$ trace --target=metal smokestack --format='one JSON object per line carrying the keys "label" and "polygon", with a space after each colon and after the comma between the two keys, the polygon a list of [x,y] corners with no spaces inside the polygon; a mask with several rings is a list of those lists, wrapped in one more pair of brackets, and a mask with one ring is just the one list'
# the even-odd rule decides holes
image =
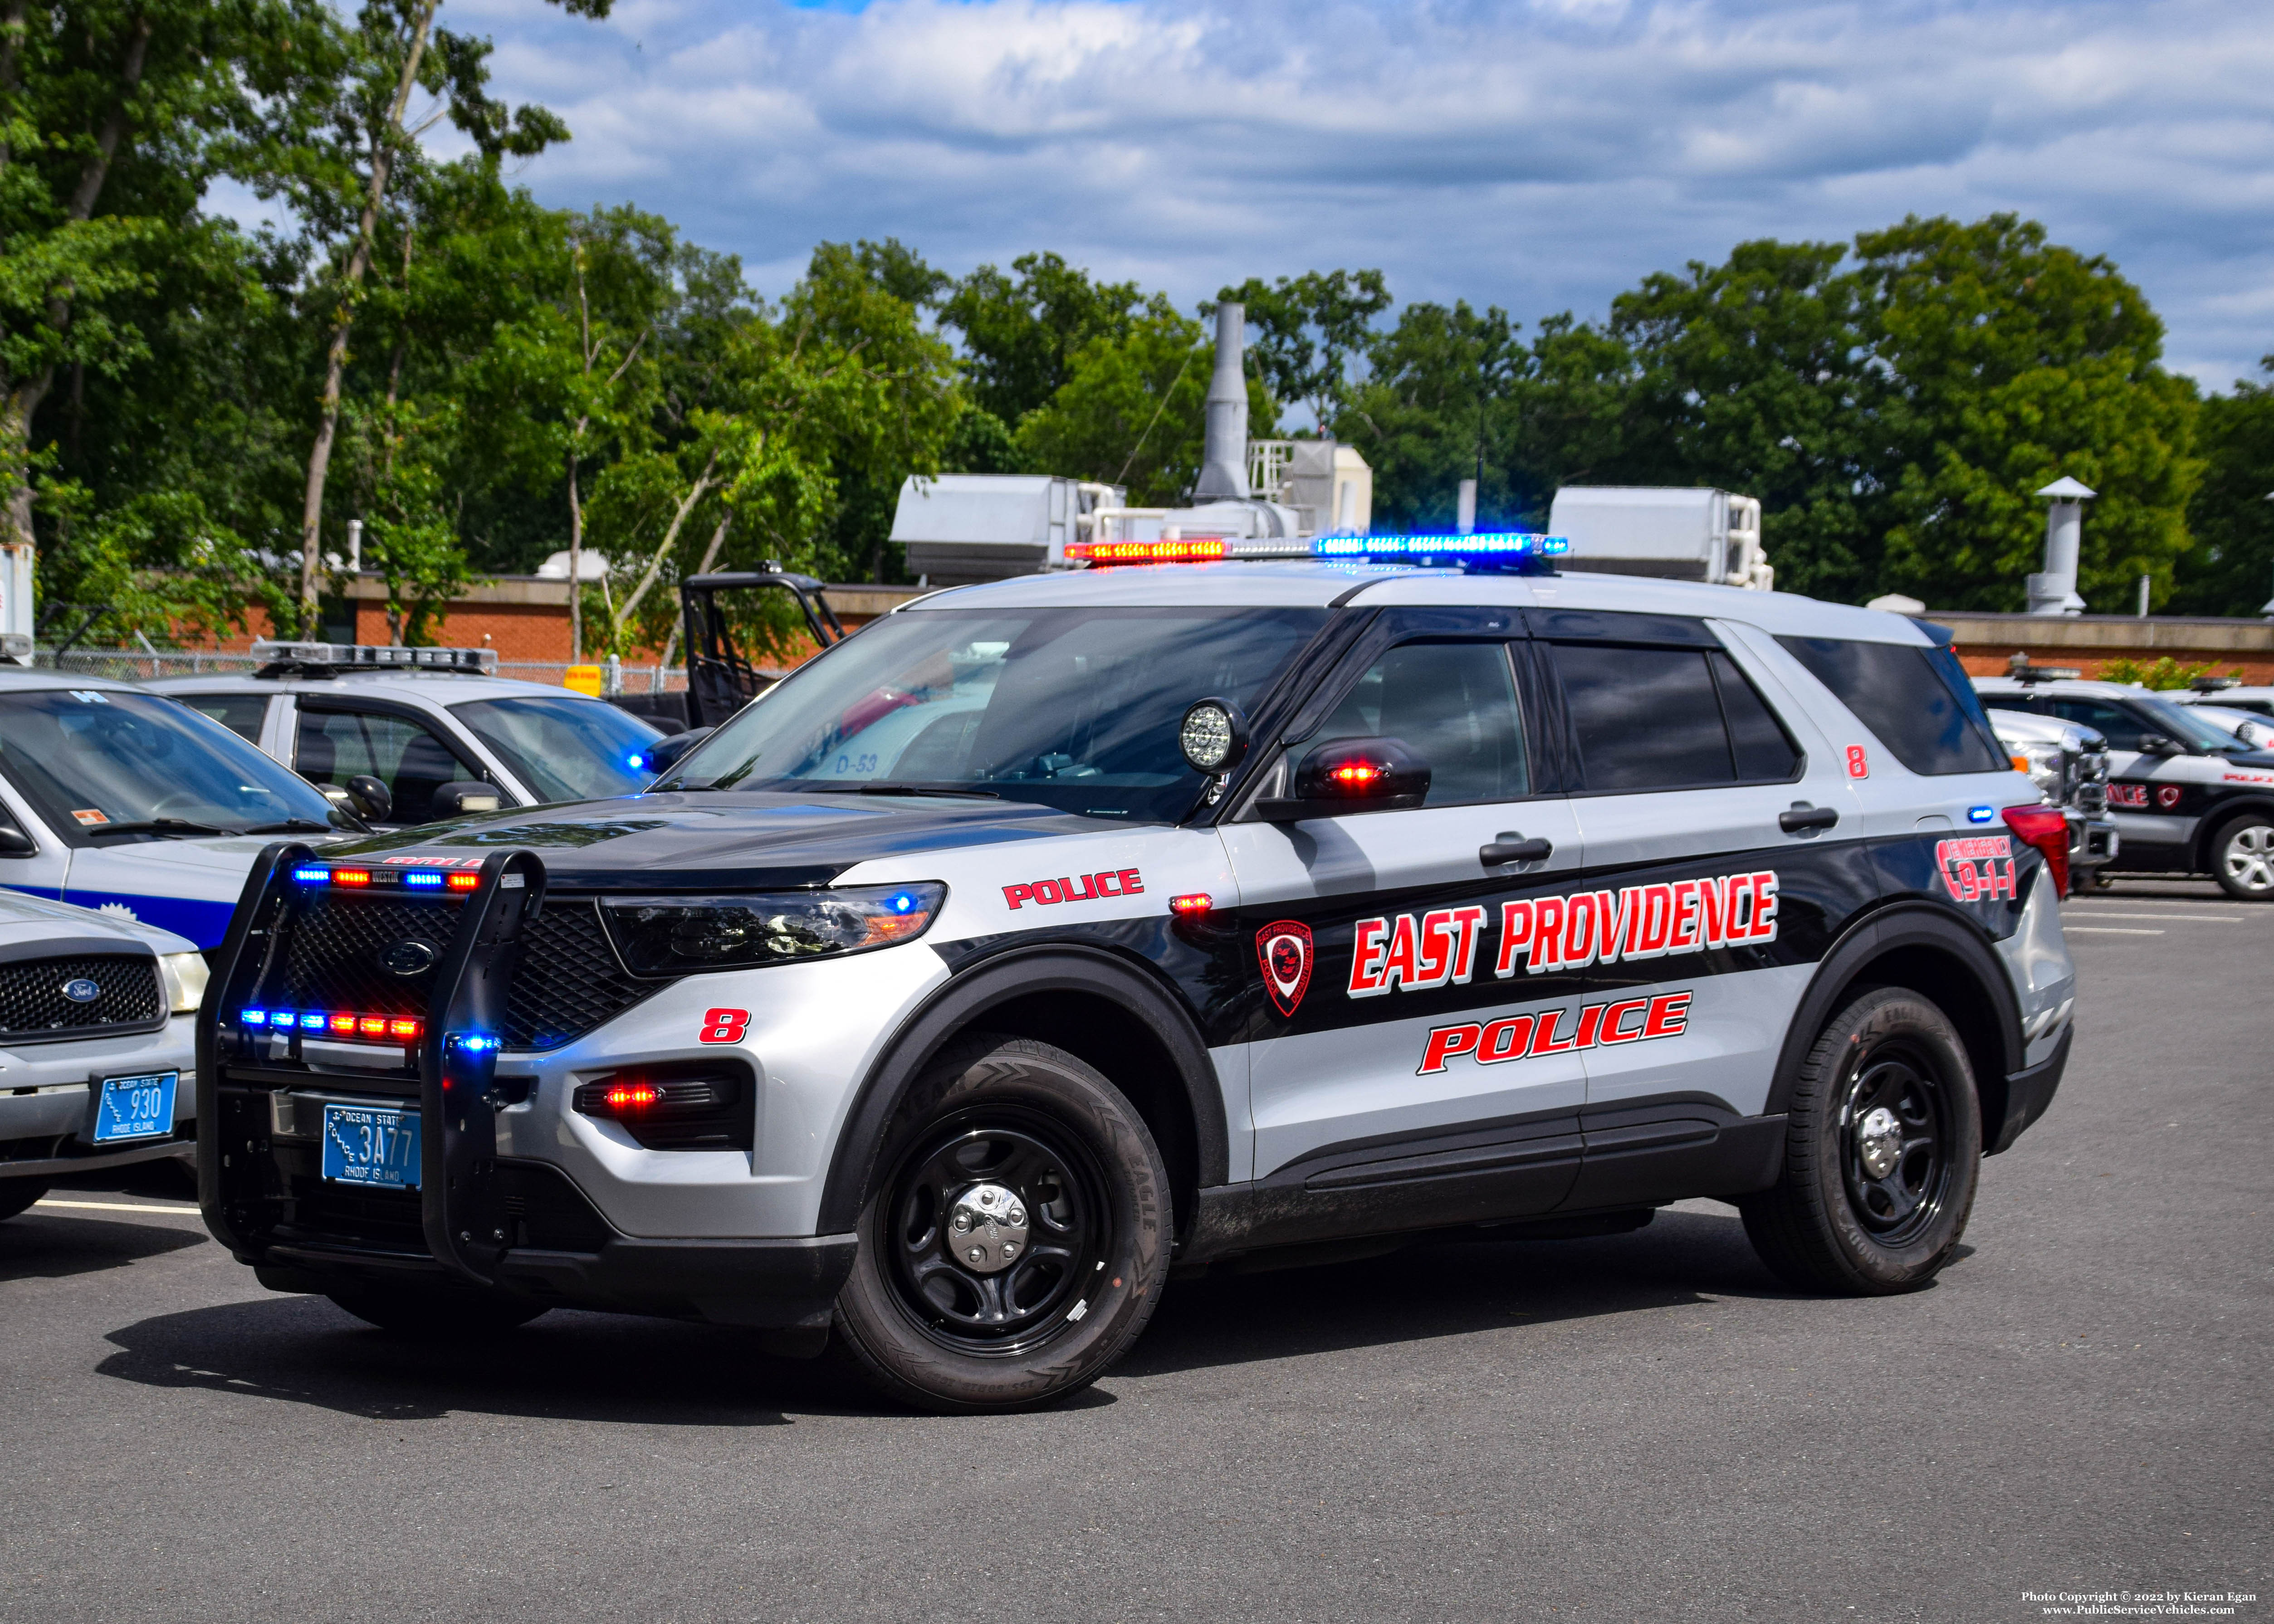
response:
{"label": "metal smokestack", "polygon": [[1244,305],[1224,302],[1217,306],[1215,363],[1206,402],[1203,463],[1193,492],[1196,500],[1248,499],[1252,494],[1246,474],[1247,400],[1244,375]]}

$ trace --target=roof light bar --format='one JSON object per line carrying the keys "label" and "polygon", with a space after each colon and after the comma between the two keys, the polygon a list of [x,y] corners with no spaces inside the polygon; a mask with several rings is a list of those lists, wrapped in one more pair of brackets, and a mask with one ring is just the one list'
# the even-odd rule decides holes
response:
{"label": "roof light bar", "polygon": [[1064,551],[1065,558],[1096,566],[1209,560],[1231,556],[1226,540],[1219,536],[1147,541],[1110,541],[1066,544]]}
{"label": "roof light bar", "polygon": [[1532,531],[1397,535],[1337,534],[1305,538],[1231,538],[1207,537],[1148,541],[1114,541],[1067,544],[1064,553],[1068,560],[1098,567],[1204,561],[1226,559],[1244,560],[1284,560],[1404,562],[1457,566],[1472,569],[1540,573],[1552,568],[1548,560],[1570,550],[1569,538]]}
{"label": "roof light bar", "polygon": [[1428,533],[1408,535],[1328,535],[1314,539],[1314,554],[1322,558],[1447,558],[1465,561],[1472,559],[1502,559],[1513,556],[1542,558],[1567,553],[1570,545],[1567,538],[1534,532],[1485,532],[1478,533]]}
{"label": "roof light bar", "polygon": [[494,673],[500,659],[496,650],[477,648],[418,648],[335,644],[327,643],[263,640],[255,642],[250,652],[263,665],[360,669],[405,669],[486,674]]}

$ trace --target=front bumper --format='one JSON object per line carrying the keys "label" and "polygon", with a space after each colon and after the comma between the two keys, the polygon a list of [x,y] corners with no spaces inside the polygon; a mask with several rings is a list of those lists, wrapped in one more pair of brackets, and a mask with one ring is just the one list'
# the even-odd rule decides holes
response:
{"label": "front bumper", "polygon": [[[0,1049],[0,1179],[52,1178],[104,1170],[188,1153],[194,1140],[198,1088],[194,1061],[193,1017],[184,1013],[152,1033]],[[94,1092],[102,1079],[159,1072],[178,1071],[172,1136],[107,1147],[93,1144]]]}
{"label": "front bumper", "polygon": [[2066,813],[2069,838],[2069,862],[2072,874],[2088,874],[2112,863],[2120,850],[2120,839],[2113,817],[2105,813],[2094,816],[2070,808]]}

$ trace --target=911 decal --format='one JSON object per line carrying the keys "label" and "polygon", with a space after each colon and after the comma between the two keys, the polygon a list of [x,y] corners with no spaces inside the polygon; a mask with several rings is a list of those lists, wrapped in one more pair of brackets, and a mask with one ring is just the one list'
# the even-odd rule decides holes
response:
{"label": "911 decal", "polygon": [[1506,1017],[1488,1022],[1457,1023],[1431,1029],[1417,1076],[1445,1071],[1451,1058],[1465,1055],[1481,1065],[1681,1035],[1685,1030],[1692,989],[1680,991]]}
{"label": "911 decal", "polygon": [[1948,890],[1956,899],[1966,902],[2017,896],[2014,861],[2008,836],[1983,836],[1939,840],[1936,847],[1936,862]]}
{"label": "911 decal", "polygon": [[[1722,948],[1775,941],[1780,882],[1773,870],[1505,902],[1499,908],[1499,942],[1490,966],[1495,978],[1512,978],[1518,964],[1533,974]],[[1474,906],[1358,921],[1347,995],[1353,998],[1467,983],[1482,959],[1480,944],[1491,922],[1486,907]]]}

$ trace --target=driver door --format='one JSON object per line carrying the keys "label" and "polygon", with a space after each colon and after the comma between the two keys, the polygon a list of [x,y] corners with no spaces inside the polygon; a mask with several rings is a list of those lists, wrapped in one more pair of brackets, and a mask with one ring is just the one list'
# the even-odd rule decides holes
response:
{"label": "driver door", "polygon": [[[1255,989],[1249,1023],[1254,1177],[1324,1190],[1369,1177],[1359,1169],[1451,1154],[1496,1165],[1486,1201],[1505,1214],[1543,1210],[1562,1197],[1576,1168],[1585,1075],[1568,1025],[1581,977],[1502,955],[1504,907],[1564,891],[1583,858],[1577,823],[1562,792],[1558,726],[1546,722],[1529,644],[1510,609],[1403,609],[1386,613],[1340,671],[1332,707],[1288,757],[1338,737],[1397,737],[1432,769],[1423,806],[1272,823],[1249,815],[1222,828],[1239,887],[1242,964]],[[1538,838],[1550,849],[1533,861],[1487,863],[1488,844]],[[1475,1132],[1530,1147],[1478,1153],[1446,1142]],[[1483,1060],[1471,1038],[1489,1029],[1507,1052]]]}

